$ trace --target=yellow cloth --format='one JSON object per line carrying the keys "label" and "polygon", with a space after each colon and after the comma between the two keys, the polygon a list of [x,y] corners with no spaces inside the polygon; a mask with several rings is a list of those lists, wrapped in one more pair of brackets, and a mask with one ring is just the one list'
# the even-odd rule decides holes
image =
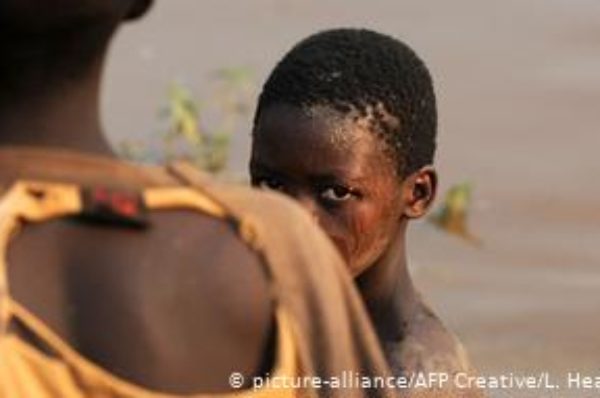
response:
{"label": "yellow cloth", "polygon": [[[110,397],[161,398],[172,398],[176,396],[151,391],[118,378],[80,355],[35,316],[11,298],[6,277],[6,252],[9,241],[15,234],[21,222],[42,222],[58,217],[78,214],[83,209],[78,185],[20,181],[15,183],[0,203],[0,250],[2,254],[0,261],[0,366],[0,398],[106,398]],[[183,187],[150,188],[143,192],[144,202],[149,209],[182,208],[196,210],[221,219],[229,215],[221,205],[198,191]],[[298,369],[290,323],[282,309],[278,308],[276,315],[278,330],[276,364],[271,377],[290,377],[297,376]],[[293,390],[280,388],[274,389],[264,388],[251,391],[238,392],[230,394],[211,394],[211,396],[261,398],[292,397],[297,396]],[[8,330],[8,325],[16,320],[54,352],[55,356],[47,355]],[[251,226],[245,225],[241,234],[246,234]],[[204,395],[192,395],[199,398]]]}

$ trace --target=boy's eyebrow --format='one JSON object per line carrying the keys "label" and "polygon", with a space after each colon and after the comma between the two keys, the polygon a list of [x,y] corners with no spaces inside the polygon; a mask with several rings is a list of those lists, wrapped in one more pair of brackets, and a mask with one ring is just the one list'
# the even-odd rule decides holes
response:
{"label": "boy's eyebrow", "polygon": [[321,183],[326,182],[337,182],[341,181],[346,183],[355,184],[360,184],[365,183],[366,179],[363,175],[346,171],[340,171],[332,170],[332,171],[321,173],[317,173],[309,175],[309,180]]}
{"label": "boy's eyebrow", "polygon": [[[363,184],[367,179],[362,174],[355,171],[350,172],[346,170],[344,171],[339,168],[337,169],[332,169],[322,173],[312,173],[308,175],[308,180],[318,183],[337,182],[341,181],[356,184]],[[250,164],[251,171],[266,172],[282,176],[284,173],[280,172],[276,167],[272,167],[263,162],[257,161],[251,161]]]}
{"label": "boy's eyebrow", "polygon": [[272,167],[271,167],[263,163],[255,162],[251,162],[250,165],[250,173],[254,172],[261,173],[270,174],[277,178],[284,178],[285,174]]}

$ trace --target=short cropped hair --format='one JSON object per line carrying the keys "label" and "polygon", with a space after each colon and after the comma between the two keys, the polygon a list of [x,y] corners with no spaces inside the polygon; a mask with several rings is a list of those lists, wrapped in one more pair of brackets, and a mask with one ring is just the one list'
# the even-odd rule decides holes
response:
{"label": "short cropped hair", "polygon": [[254,121],[255,133],[262,113],[270,106],[276,104],[292,105],[307,110],[323,106],[331,108],[344,115],[367,118],[374,133],[380,135],[397,164],[399,176],[406,176],[424,166],[432,164],[436,146],[437,120],[436,101],[431,76],[425,64],[410,47],[395,38],[366,29],[337,29],[326,31],[310,36],[293,47],[276,66],[264,85],[259,99]]}

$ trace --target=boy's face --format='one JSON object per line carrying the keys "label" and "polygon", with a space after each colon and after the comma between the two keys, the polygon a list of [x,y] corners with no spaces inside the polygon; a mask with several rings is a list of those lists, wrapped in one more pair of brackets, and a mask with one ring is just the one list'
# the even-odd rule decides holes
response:
{"label": "boy's face", "polygon": [[250,168],[253,186],[278,190],[296,199],[311,213],[334,242],[348,263],[353,275],[358,275],[375,262],[387,248],[394,237],[405,211],[405,201],[403,197],[403,185],[397,176],[395,164],[385,152],[383,142],[369,129],[367,124],[326,109],[316,110],[309,117],[297,107],[276,105],[266,109],[258,121],[254,135]]}

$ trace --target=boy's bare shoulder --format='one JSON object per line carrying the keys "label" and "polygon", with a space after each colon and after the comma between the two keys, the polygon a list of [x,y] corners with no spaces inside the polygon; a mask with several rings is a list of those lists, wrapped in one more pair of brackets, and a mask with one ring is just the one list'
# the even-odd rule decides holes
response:
{"label": "boy's bare shoulder", "polygon": [[394,375],[410,378],[420,376],[427,380],[428,375],[433,374],[448,378],[442,387],[435,385],[435,380],[429,388],[411,388],[406,396],[413,398],[481,398],[485,396],[481,390],[473,388],[461,388],[455,385],[455,377],[460,374],[474,377],[477,373],[473,367],[463,346],[453,333],[446,328],[441,321],[425,303],[419,302],[420,307],[416,312],[403,339],[395,343],[384,345],[384,350],[389,361]]}
{"label": "boy's bare shoulder", "polygon": [[391,344],[383,349],[387,352],[395,374],[430,373],[446,373],[451,377],[459,373],[465,373],[470,374],[474,373],[474,369],[463,346],[453,333],[447,329],[438,317],[427,304],[420,302],[419,306],[409,324],[405,336],[401,341]]}

